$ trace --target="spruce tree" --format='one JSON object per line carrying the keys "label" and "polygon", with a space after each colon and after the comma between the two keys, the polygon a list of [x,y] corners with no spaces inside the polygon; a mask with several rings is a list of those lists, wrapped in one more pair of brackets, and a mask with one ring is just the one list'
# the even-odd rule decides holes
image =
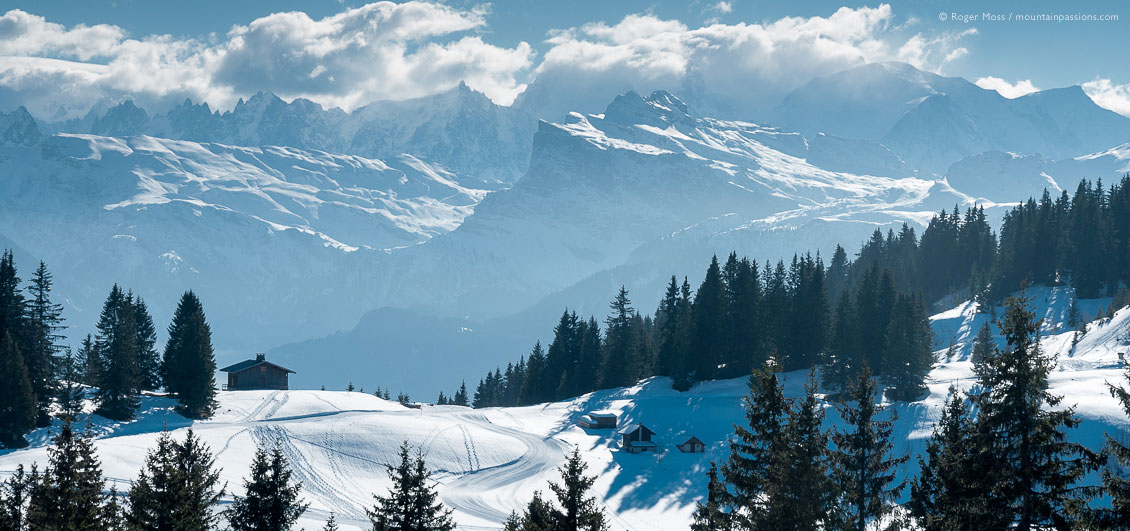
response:
{"label": "spruce tree", "polygon": [[134,296],[133,300],[135,340],[139,367],[139,383],[141,390],[154,391],[162,387],[161,372],[161,357],[156,348],[157,338],[155,325],[145,302],[139,297]]}
{"label": "spruce tree", "polygon": [[25,434],[35,427],[37,412],[37,403],[25,364],[18,348],[10,333],[6,331],[0,341],[0,446],[7,448],[20,448],[26,446]]}
{"label": "spruce tree", "polygon": [[637,368],[632,365],[638,363],[637,352],[641,347],[633,321],[635,313],[625,287],[621,286],[615,298],[610,304],[611,314],[606,318],[605,339],[604,344],[605,364],[602,372],[603,384],[606,388],[627,386],[636,384]]}
{"label": "spruce tree", "polygon": [[27,514],[27,524],[30,529],[71,530],[104,529],[102,520],[107,500],[103,492],[104,482],[99,461],[89,434],[75,434],[72,424],[66,423],[53,439],[48,451],[49,464],[35,482],[30,493]]}
{"label": "spruce tree", "polygon": [[237,531],[289,531],[310,504],[300,501],[301,483],[292,482],[293,473],[279,445],[277,443],[269,454],[261,447],[257,449],[251,468],[251,478],[244,480],[245,497],[236,497],[227,512],[230,527]]}
{"label": "spruce tree", "polygon": [[854,374],[862,368],[863,361],[859,355],[855,343],[856,334],[855,321],[855,316],[852,311],[852,301],[847,290],[841,292],[841,297],[836,307],[833,322],[833,330],[825,357],[825,364],[822,373],[823,384],[832,391],[833,396],[837,396],[846,390],[849,385]]}
{"label": "spruce tree", "polygon": [[331,511],[329,518],[324,526],[322,531],[339,531],[339,527],[337,523],[335,515]]}
{"label": "spruce tree", "polygon": [[1026,295],[1006,300],[1006,313],[1000,327],[1007,341],[1007,348],[996,352],[991,358],[984,373],[977,376],[983,391],[971,397],[978,410],[977,421],[979,431],[986,434],[981,452],[995,457],[990,468],[980,472],[994,479],[993,503],[1017,529],[1027,530],[1045,526],[1059,527],[1072,525],[1080,508],[1094,492],[1092,488],[1076,485],[1085,474],[1098,468],[1098,456],[1084,446],[1067,441],[1066,430],[1076,428],[1080,423],[1072,408],[1057,409],[1063,398],[1048,392],[1048,377],[1055,360],[1043,353],[1039,345],[1039,322],[1031,310]]}
{"label": "spruce tree", "polygon": [[125,517],[127,530],[135,531],[186,531],[214,529],[219,520],[219,513],[213,509],[224,493],[224,487],[217,489],[219,482],[219,471],[214,469],[214,458],[206,445],[189,429],[184,442],[175,441],[167,431],[162,433],[157,442],[157,446],[148,452],[144,466],[129,492],[130,505]]}
{"label": "spruce tree", "polygon": [[895,458],[890,456],[893,446],[891,435],[895,418],[894,412],[888,421],[875,418],[887,408],[876,403],[875,383],[869,369],[865,366],[847,392],[849,403],[837,409],[851,431],[836,431],[831,435],[835,446],[833,475],[835,483],[841,488],[839,503],[843,530],[865,531],[870,522],[880,521],[892,511],[894,503],[903,487],[903,484],[891,485],[895,477],[895,469],[907,461],[907,456]]}
{"label": "spruce tree", "polygon": [[966,399],[955,387],[951,387],[945,407],[923,454],[918,456],[919,474],[911,480],[909,507],[910,513],[925,531],[976,531],[984,529],[1004,529],[1008,527],[1008,514],[997,510],[992,499],[993,478],[985,471],[990,468],[994,457],[981,451],[987,434],[979,433]]}
{"label": "spruce tree", "polygon": [[136,345],[134,313],[131,299],[115,284],[105,302],[97,326],[98,332],[96,336],[95,347],[98,353],[100,367],[97,385],[96,398],[99,405],[97,412],[103,416],[116,420],[131,420],[139,405],[138,392],[140,388],[139,368]]}
{"label": "spruce tree", "polygon": [[895,400],[912,401],[925,391],[924,379],[933,366],[934,360],[932,348],[933,334],[924,306],[918,297],[898,295],[892,311],[886,336],[885,353],[882,359],[884,380],[890,384],[889,396]]}
{"label": "spruce tree", "polygon": [[1081,319],[1080,312],[1076,298],[1072,296],[1067,312],[1066,324],[1073,329],[1078,328],[1081,323]]}
{"label": "spruce tree", "polygon": [[11,250],[5,250],[0,257],[0,338],[6,333],[11,335],[12,339],[17,342],[17,347],[24,336],[25,330],[24,321],[26,314],[26,301],[20,288],[20,281]]}
{"label": "spruce tree", "polygon": [[695,295],[692,307],[692,329],[689,341],[692,381],[702,381],[715,378],[722,363],[721,356],[725,349],[727,300],[726,299],[726,287],[722,277],[722,273],[716,256],[713,256],[704,279]]}
{"label": "spruce tree", "polygon": [[52,397],[55,393],[55,365],[56,357],[62,350],[61,341],[63,337],[58,333],[63,329],[62,306],[52,301],[51,294],[53,283],[52,277],[42,260],[33,275],[27,290],[28,294],[24,321],[26,338],[21,349],[33,390],[37,398],[37,426],[43,427],[48,425],[50,420],[49,408]]}
{"label": "spruce tree", "polygon": [[990,323],[987,320],[979,329],[974,341],[971,353],[970,360],[973,365],[975,373],[980,374],[987,370],[987,364],[994,353],[995,344]]}
{"label": "spruce tree", "polygon": [[523,531],[555,531],[557,528],[556,512],[552,504],[543,498],[540,492],[535,491],[534,495],[521,516],[519,529]]}
{"label": "spruce tree", "polygon": [[557,467],[561,477],[561,483],[550,483],[550,489],[555,494],[560,508],[555,510],[556,529],[562,531],[606,531],[608,527],[603,509],[599,506],[595,497],[589,496],[589,492],[597,476],[585,476],[587,465],[580,457],[579,450],[576,446],[564,465]]}
{"label": "spruce tree", "polygon": [[454,405],[463,406],[468,406],[469,402],[467,392],[465,381],[462,381],[460,387],[456,392],[451,402],[453,406]]}
{"label": "spruce tree", "polygon": [[823,409],[816,398],[816,377],[811,372],[805,387],[805,394],[790,413],[786,429],[786,444],[783,450],[783,459],[778,459],[775,465],[781,472],[769,474],[776,481],[765,485],[769,501],[768,529],[792,529],[800,531],[818,531],[825,528],[834,508],[834,485],[830,477],[830,456],[828,450],[828,434],[822,430]]}
{"label": "spruce tree", "polygon": [[181,297],[168,330],[169,337],[165,348],[163,362],[163,373],[166,390],[175,395],[180,403],[182,413],[191,418],[201,419],[210,417],[216,406],[215,372],[216,366],[211,339],[211,331],[201,303],[193,291],[187,291]]}
{"label": "spruce tree", "polygon": [[726,510],[727,489],[725,485],[720,479],[717,465],[712,460],[708,473],[707,496],[705,502],[697,502],[690,531],[729,531],[732,527],[729,514]]}
{"label": "spruce tree", "polygon": [[743,399],[746,421],[746,426],[735,425],[735,439],[730,442],[731,455],[723,468],[723,474],[731,490],[727,495],[727,504],[733,508],[732,516],[735,527],[746,529],[764,529],[774,501],[765,496],[763,491],[767,486],[784,481],[780,474],[786,472],[774,464],[787,452],[788,441],[785,423],[791,407],[789,400],[785,398],[776,373],[777,366],[772,359],[764,367],[754,371],[748,382],[749,391]]}
{"label": "spruce tree", "polygon": [[398,465],[386,465],[392,484],[388,496],[374,496],[377,504],[367,513],[372,523],[374,531],[451,531],[455,529],[455,524],[451,517],[452,511],[446,508],[438,500],[438,495],[430,481],[432,473],[427,469],[422,453],[417,451],[414,457],[410,455],[410,447],[406,440],[401,446],[399,452],[400,461]]}
{"label": "spruce tree", "polygon": [[74,422],[83,411],[85,394],[82,384],[83,374],[83,362],[73,354],[73,350],[67,347],[65,356],[60,360],[58,368],[58,380],[56,393],[59,409],[59,417],[66,421]]}
{"label": "spruce tree", "polygon": [[38,479],[38,472],[33,464],[32,469],[32,474],[28,475],[25,471],[24,465],[20,463],[12,475],[6,480],[0,484],[0,529],[11,530],[25,530],[28,499],[30,491]]}

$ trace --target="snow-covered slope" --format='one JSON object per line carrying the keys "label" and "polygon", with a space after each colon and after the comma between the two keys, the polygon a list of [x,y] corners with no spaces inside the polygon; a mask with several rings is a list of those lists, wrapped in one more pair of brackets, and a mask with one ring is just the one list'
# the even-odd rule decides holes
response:
{"label": "snow-covered slope", "polygon": [[1077,86],[1042,91],[1013,99],[1005,98],[995,91],[981,88],[964,79],[927,73],[903,63],[871,63],[813,80],[789,94],[775,110],[772,118],[782,126],[812,137],[819,131],[849,138],[880,140],[911,167],[926,172],[943,173],[950,164],[964,157],[992,150],[1007,151],[1058,159],[1098,152],[1130,141],[1130,119],[1099,107]]}
{"label": "snow-covered slope", "polygon": [[1092,154],[1058,160],[1051,160],[1039,155],[1023,155],[1015,153],[992,151],[964,158],[951,165],[946,173],[946,181],[952,186],[975,198],[997,202],[1014,202],[1031,194],[1034,189],[1047,188],[1053,195],[1065,189],[1072,193],[1081,179],[1102,179],[1108,182],[1118,179],[1130,172],[1130,144],[1123,144],[1116,147]]}
{"label": "snow-covered slope", "polygon": [[[740,398],[746,391],[744,379],[702,383],[684,394],[671,390],[669,380],[654,377],[633,387],[597,392],[571,400],[527,407],[477,410],[451,406],[411,409],[361,393],[302,391],[227,392],[219,394],[220,408],[215,419],[190,424],[215,452],[223,479],[237,495],[256,444],[281,443],[312,506],[301,523],[313,529],[332,512],[350,529],[368,529],[363,511],[372,504],[371,494],[389,487],[383,465],[394,461],[398,444],[404,439],[421,448],[437,475],[442,501],[455,509],[461,529],[498,528],[509,512],[521,508],[535,490],[546,491],[547,482],[556,478],[555,468],[576,445],[598,479],[593,489],[611,514],[613,529],[663,530],[687,529],[695,500],[705,494],[705,471],[711,460],[725,460],[733,424],[743,422]],[[1106,431],[1126,430],[1130,425],[1103,384],[1123,380],[1118,353],[1130,351],[1130,309],[1122,309],[1112,320],[1093,323],[1073,351],[1070,346],[1072,331],[1059,329],[1071,296],[1070,288],[1038,288],[1030,291],[1039,316],[1046,318],[1042,347],[1060,360],[1050,380],[1052,392],[1065,395],[1064,406],[1074,407],[1085,422],[1069,436],[1098,448]],[[918,402],[896,404],[895,452],[915,454],[922,449],[952,384],[966,390],[971,385],[970,340],[987,316],[968,303],[933,317],[939,362],[928,378],[930,394]],[[163,424],[181,438],[190,422],[171,412],[168,399],[146,397],[144,414],[136,421],[116,424],[94,417],[98,449],[107,476],[123,490],[143,463],[143,449],[151,447]],[[574,424],[579,416],[594,409],[619,412],[622,422],[642,422],[654,431],[662,450],[657,454],[630,455],[619,450],[612,431],[583,430]],[[0,477],[14,470],[18,463],[46,462],[47,428],[33,433],[30,449],[0,453]],[[693,435],[707,443],[705,454],[682,454],[673,447]],[[785,375],[786,394],[798,396],[807,375],[802,371]],[[1109,300],[1080,301],[1083,317],[1090,317]],[[918,470],[914,459],[898,471],[899,479]],[[841,426],[837,414],[829,406],[827,427]],[[952,341],[956,353],[951,360],[943,357]]]}

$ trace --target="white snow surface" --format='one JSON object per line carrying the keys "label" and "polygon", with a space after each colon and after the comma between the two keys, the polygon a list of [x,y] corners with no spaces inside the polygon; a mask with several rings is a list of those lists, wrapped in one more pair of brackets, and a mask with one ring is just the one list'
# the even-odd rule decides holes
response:
{"label": "white snow surface", "polygon": [[[180,438],[190,426],[211,447],[228,488],[225,504],[241,490],[255,446],[280,442],[311,505],[300,524],[315,529],[333,512],[346,529],[368,529],[364,511],[389,485],[384,465],[394,461],[401,440],[421,449],[435,475],[442,501],[456,510],[455,515],[461,529],[497,529],[510,511],[521,509],[536,489],[548,494],[547,481],[557,480],[556,468],[575,445],[598,478],[593,490],[608,510],[613,529],[650,530],[687,529],[696,500],[705,494],[705,471],[711,461],[725,460],[733,424],[744,421],[739,398],[746,392],[745,379],[705,382],[684,393],[674,391],[666,378],[651,378],[632,387],[597,392],[567,401],[516,408],[472,409],[454,406],[429,406],[412,409],[359,392],[307,391],[252,391],[219,393],[219,410],[213,419],[193,423],[172,412],[173,402],[162,397],[146,397],[138,420],[119,424],[91,416],[105,475],[121,490],[127,489],[164,424]],[[1073,351],[1071,347],[1072,332],[1061,327],[1072,294],[1070,288],[1039,288],[1028,291],[1039,316],[1045,319],[1040,347],[1059,359],[1050,379],[1051,391],[1065,396],[1062,407],[1073,407],[1084,423],[1069,436],[1096,449],[1104,443],[1104,434],[1126,432],[1130,423],[1107,390],[1106,382],[1126,384],[1118,353],[1130,352],[1130,307],[1091,324]],[[899,418],[894,431],[896,453],[920,453],[952,385],[966,390],[974,383],[969,356],[972,338],[988,314],[979,314],[970,302],[931,317],[936,334],[938,364],[928,377],[929,394],[917,402],[893,404]],[[613,430],[584,430],[575,425],[580,416],[595,409],[619,413],[621,424],[640,421],[656,432],[660,452],[631,455],[619,450]],[[44,463],[51,427],[32,432],[30,448],[0,453],[0,477],[11,473],[18,464]],[[705,454],[681,454],[675,447],[693,434],[708,444]],[[800,395],[807,373],[800,371],[784,375],[786,395]],[[1109,299],[1079,301],[1083,316],[1092,319]],[[833,406],[826,406],[828,428],[843,428]],[[899,471],[899,480],[918,471],[915,459]],[[952,343],[954,356],[944,358]]]}

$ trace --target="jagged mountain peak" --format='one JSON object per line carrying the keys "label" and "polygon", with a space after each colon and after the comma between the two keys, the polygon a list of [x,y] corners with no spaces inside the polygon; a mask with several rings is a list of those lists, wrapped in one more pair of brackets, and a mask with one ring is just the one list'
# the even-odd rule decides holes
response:
{"label": "jagged mountain peak", "polygon": [[0,145],[11,146],[28,146],[36,144],[42,140],[43,134],[35,120],[24,106],[20,106],[8,114],[0,113]]}
{"label": "jagged mountain peak", "polygon": [[662,127],[692,121],[687,105],[676,96],[664,90],[654,92],[646,98],[634,91],[630,91],[617,97],[607,107],[604,114],[605,120],[627,126],[642,124]]}

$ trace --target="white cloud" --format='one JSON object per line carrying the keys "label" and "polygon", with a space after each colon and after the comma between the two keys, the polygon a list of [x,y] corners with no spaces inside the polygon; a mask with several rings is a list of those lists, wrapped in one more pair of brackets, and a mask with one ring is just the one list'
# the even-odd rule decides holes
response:
{"label": "white cloud", "polygon": [[1011,83],[999,77],[988,76],[979,78],[975,82],[976,85],[984,89],[996,91],[1006,98],[1012,99],[1032,93],[1041,90],[1033,84],[1031,80],[1026,79]]}
{"label": "white cloud", "polygon": [[1099,106],[1126,116],[1130,118],[1130,84],[1115,84],[1110,79],[1102,78],[1097,78],[1082,85],[1084,92]]}
{"label": "white cloud", "polygon": [[128,95],[143,104],[177,102],[186,97],[229,109],[238,98],[260,90],[274,92],[284,98],[304,97],[325,105],[350,109],[379,99],[404,99],[445,91],[462,81],[501,104],[508,104],[525,88],[518,75],[532,66],[533,49],[524,41],[511,49],[488,44],[474,33],[486,27],[484,8],[460,9],[437,3],[411,1],[403,3],[377,2],[317,20],[301,12],[275,13],[232,28],[227,34],[204,41],[160,35],[131,39],[121,28],[106,25],[65,27],[17,9],[0,16],[0,103],[7,107],[24,104],[39,116],[58,118],[56,110],[62,101],[71,106],[64,114],[74,116],[102,99],[119,99]]}
{"label": "white cloud", "polygon": [[733,7],[732,2],[726,1],[720,1],[712,6],[712,9],[720,13],[725,14],[731,13],[733,11]]}
{"label": "white cloud", "polygon": [[653,15],[630,15],[613,25],[595,23],[552,33],[547,42],[551,45],[538,67],[530,91],[521,97],[523,103],[542,112],[543,117],[555,119],[568,110],[597,111],[617,93],[630,89],[645,92],[659,88],[678,89],[684,94],[698,90],[732,108],[741,110],[762,109],[775,103],[788,91],[815,77],[872,61],[903,60],[928,70],[936,70],[968,52],[956,44],[976,31],[955,32],[928,38],[919,33],[908,40],[894,30],[895,16],[889,4],[873,7],[841,8],[827,17],[787,17],[760,24],[711,24],[694,30],[677,21],[661,19]]}

